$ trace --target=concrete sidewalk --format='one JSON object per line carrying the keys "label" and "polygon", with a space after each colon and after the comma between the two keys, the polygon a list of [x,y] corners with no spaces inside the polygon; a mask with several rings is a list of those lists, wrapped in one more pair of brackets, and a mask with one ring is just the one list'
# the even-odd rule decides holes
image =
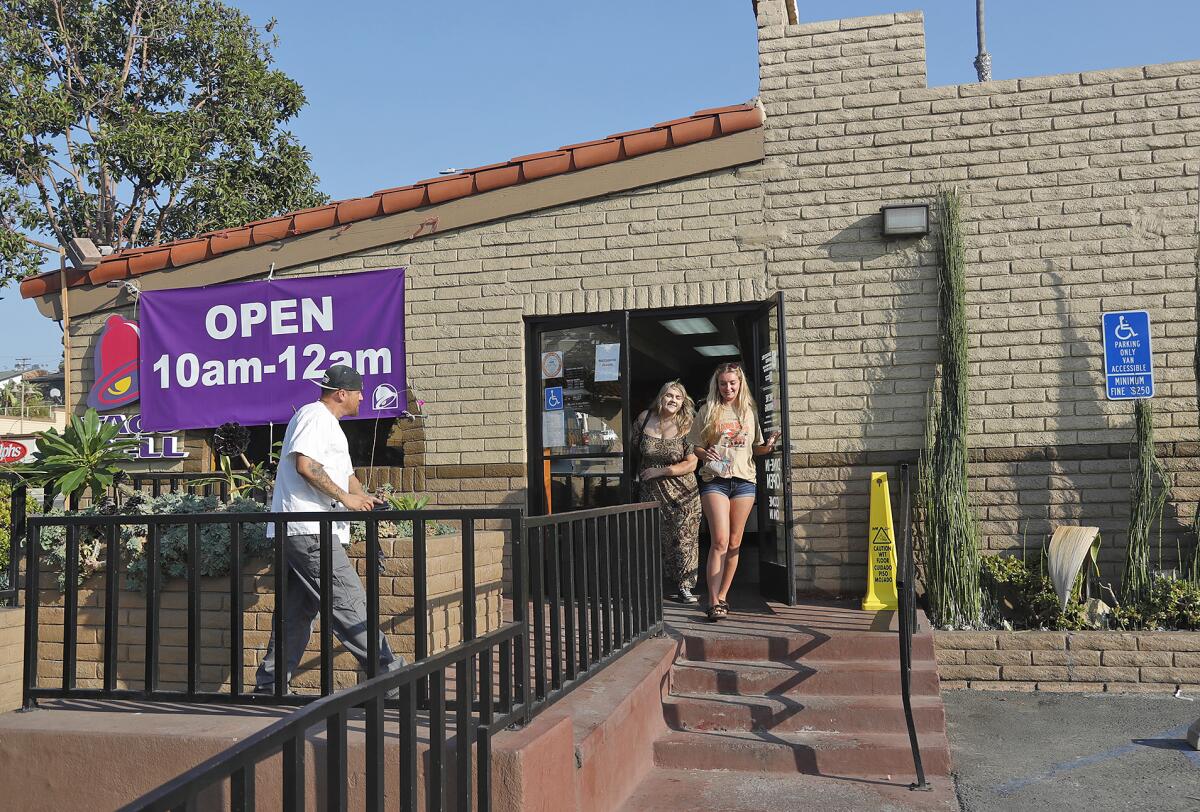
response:
{"label": "concrete sidewalk", "polygon": [[1165,812],[1200,809],[1200,752],[1191,749],[1185,739],[1187,726],[1200,716],[1200,696],[1194,702],[1157,694],[1094,694],[1008,693],[973,691],[945,691],[943,695],[959,800],[965,812],[1036,809],[1095,811],[1113,809]]}

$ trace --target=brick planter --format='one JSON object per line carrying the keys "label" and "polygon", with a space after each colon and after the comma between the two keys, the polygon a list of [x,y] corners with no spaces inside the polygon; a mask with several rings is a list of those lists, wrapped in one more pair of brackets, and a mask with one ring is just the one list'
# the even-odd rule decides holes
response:
{"label": "brick planter", "polygon": [[1200,692],[1200,632],[1085,632],[997,631],[979,632],[936,631],[933,638],[942,688],[967,688],[987,690],[1082,692],[1142,692],[1173,691],[1178,687]]}
{"label": "brick planter", "polygon": [[[429,611],[429,650],[431,654],[461,642],[462,596],[461,535],[430,536],[427,541],[427,588]],[[380,580],[380,624],[395,651],[412,661],[415,648],[411,538],[380,538],[380,545],[386,557]],[[200,690],[229,691],[230,597],[228,577],[204,577],[201,584]],[[243,584],[244,686],[249,689],[270,637],[274,603],[274,584],[269,560],[246,560]],[[186,685],[187,641],[187,593],[184,579],[170,579],[161,590],[159,618],[159,690],[183,690]],[[86,580],[79,590],[76,683],[78,688],[103,688],[104,580],[102,574]],[[57,572],[42,572],[38,618],[38,686],[60,687],[63,665],[63,594],[57,586]],[[146,595],[140,591],[121,589],[118,599],[118,688],[142,689],[144,680]],[[481,634],[496,628],[502,623],[502,560],[507,535],[501,531],[476,531],[477,632]],[[319,689],[319,619],[291,686],[302,692]],[[357,661],[334,639],[334,677],[337,688],[356,684],[360,673]],[[365,575],[364,542],[355,542],[347,551],[361,577]]]}

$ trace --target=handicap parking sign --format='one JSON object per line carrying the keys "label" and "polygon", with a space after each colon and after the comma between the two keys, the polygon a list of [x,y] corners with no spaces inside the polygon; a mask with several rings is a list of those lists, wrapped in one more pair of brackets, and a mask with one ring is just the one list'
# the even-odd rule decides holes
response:
{"label": "handicap parking sign", "polygon": [[554,387],[547,387],[544,391],[545,403],[544,410],[549,411],[564,410],[563,388],[559,386]]}
{"label": "handicap parking sign", "polygon": [[1151,398],[1154,392],[1150,323],[1148,311],[1122,311],[1102,314],[1102,327],[1107,398],[1115,400]]}

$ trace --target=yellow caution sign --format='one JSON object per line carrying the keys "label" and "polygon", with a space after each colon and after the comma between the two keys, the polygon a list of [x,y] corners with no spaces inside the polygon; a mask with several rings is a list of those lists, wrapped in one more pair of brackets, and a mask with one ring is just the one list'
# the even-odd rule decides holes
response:
{"label": "yellow caution sign", "polygon": [[896,610],[898,602],[895,578],[897,566],[896,546],[887,476],[886,472],[873,472],[871,476],[870,495],[870,515],[868,545],[869,550],[867,591],[862,603],[863,610]]}

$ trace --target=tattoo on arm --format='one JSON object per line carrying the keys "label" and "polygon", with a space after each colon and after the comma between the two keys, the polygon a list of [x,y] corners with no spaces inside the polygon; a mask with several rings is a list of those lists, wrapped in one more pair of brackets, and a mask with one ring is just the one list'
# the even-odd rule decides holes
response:
{"label": "tattoo on arm", "polygon": [[348,494],[336,485],[332,480],[321,463],[310,458],[302,457],[308,463],[298,465],[298,471],[314,488],[336,500],[341,501]]}

